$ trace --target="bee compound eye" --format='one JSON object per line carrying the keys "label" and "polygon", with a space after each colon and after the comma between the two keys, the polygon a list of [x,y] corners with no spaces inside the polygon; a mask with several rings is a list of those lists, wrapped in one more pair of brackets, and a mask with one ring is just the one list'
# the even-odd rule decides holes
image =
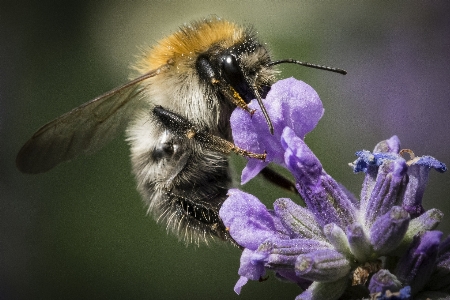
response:
{"label": "bee compound eye", "polygon": [[239,79],[243,78],[243,75],[241,70],[239,64],[234,56],[230,54],[226,54],[221,57],[221,64],[222,70],[226,78],[228,78],[229,82],[231,78],[235,78],[238,77]]}
{"label": "bee compound eye", "polygon": [[222,71],[222,75],[225,80],[240,96],[248,104],[251,100],[257,98],[249,84],[239,63],[235,56],[231,54],[223,54],[220,59],[220,66]]}

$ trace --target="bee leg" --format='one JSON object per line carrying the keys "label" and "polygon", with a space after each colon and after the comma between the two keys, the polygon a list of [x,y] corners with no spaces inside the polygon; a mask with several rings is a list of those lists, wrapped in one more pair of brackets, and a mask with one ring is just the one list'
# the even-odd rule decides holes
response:
{"label": "bee leg", "polygon": [[201,127],[191,122],[185,118],[160,106],[156,106],[153,110],[153,113],[156,117],[168,130],[181,137],[182,136],[192,139],[199,143],[204,148],[226,154],[233,152],[242,156],[264,160],[266,157],[266,153],[260,154],[255,153],[242,149],[230,142],[218,136],[211,134],[207,127]]}
{"label": "bee leg", "polygon": [[[250,108],[248,105],[245,101],[239,94],[231,85],[227,85],[222,83],[218,83],[221,93],[230,101],[237,106],[245,110],[251,114],[252,115],[254,114],[256,110]],[[214,81],[213,84],[215,83]]]}

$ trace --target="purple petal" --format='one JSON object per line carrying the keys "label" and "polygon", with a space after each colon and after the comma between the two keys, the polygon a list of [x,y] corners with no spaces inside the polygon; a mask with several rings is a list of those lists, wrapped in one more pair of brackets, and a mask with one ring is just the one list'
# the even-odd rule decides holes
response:
{"label": "purple petal", "polygon": [[280,137],[283,130],[287,125],[295,131],[297,135],[303,138],[306,134],[314,128],[323,114],[323,106],[316,92],[308,85],[304,82],[289,78],[277,82],[273,84],[266,98],[263,102],[274,127],[274,135],[270,134],[264,117],[256,100],[251,101],[249,107],[256,110],[252,117],[248,112],[241,109],[235,109],[230,119],[234,143],[241,148],[257,153],[267,153],[266,162],[257,161],[243,171],[242,180],[246,182],[252,178],[269,162],[274,162],[279,164],[283,164],[283,157],[284,151],[280,144]]}
{"label": "purple petal", "polygon": [[254,251],[248,249],[244,249],[241,255],[240,261],[240,265],[238,273],[241,277],[237,282],[233,290],[238,294],[240,294],[241,288],[247,283],[249,279],[252,280],[258,280],[265,275],[265,270],[263,261],[254,261]]}
{"label": "purple petal", "polygon": [[413,160],[414,162],[414,164],[430,168],[434,168],[437,171],[442,173],[447,171],[447,168],[445,164],[439,161],[433,157],[429,156],[421,156],[423,157],[419,157],[417,161]]}
{"label": "purple petal", "polygon": [[[264,153],[265,150],[267,154],[266,160],[262,161],[257,159],[249,159],[248,163],[242,173],[241,184],[244,184],[257,175],[269,162],[274,160],[276,154],[280,148],[277,144],[277,140],[265,139],[261,139],[261,137],[266,136],[268,131],[267,126],[268,125],[262,126],[262,122],[266,123],[264,117],[258,110],[252,117],[247,111],[236,107],[231,116],[230,119],[234,143],[241,148],[256,153]],[[251,102],[248,106],[252,109],[259,109],[259,105],[255,102]]]}
{"label": "purple petal", "polygon": [[289,78],[284,80],[279,81],[273,85],[268,95],[266,100],[268,108],[272,113],[271,118],[273,117],[281,130],[287,126],[293,129],[296,134],[302,138],[315,127],[320,119],[323,115],[324,111],[322,103],[317,93],[312,87],[305,83],[294,78]]}
{"label": "purple petal", "polygon": [[257,198],[250,194],[244,193],[237,189],[230,189],[228,193],[229,197],[224,202],[219,212],[219,215],[226,227],[229,228],[229,233],[238,244],[244,247],[252,250],[256,250],[258,246],[268,238],[271,237],[278,237],[274,222],[271,215],[267,210],[267,209]]}
{"label": "purple petal", "polygon": [[304,200],[309,210],[314,214],[319,225],[323,226],[330,223],[334,223],[344,228],[355,221],[356,210],[352,202],[344,191],[342,191],[339,184],[323,170],[321,165],[318,159],[301,139],[287,126],[282,133],[282,145],[286,148],[285,157],[285,162],[288,168],[295,177],[297,189]]}
{"label": "purple petal", "polygon": [[262,261],[255,261],[254,257],[255,255],[254,251],[248,249],[244,249],[241,256],[240,261],[240,267],[238,271],[238,274],[247,278],[251,280],[258,280],[263,276],[265,275],[265,269]]}
{"label": "purple petal", "polygon": [[248,282],[248,278],[243,276],[241,276],[239,280],[236,283],[234,289],[235,293],[239,295],[243,286]]}
{"label": "purple petal", "polygon": [[266,161],[262,161],[255,159],[250,159],[247,163],[242,172],[241,179],[241,185],[245,184],[259,174],[260,171],[266,167],[269,163],[266,159]]}

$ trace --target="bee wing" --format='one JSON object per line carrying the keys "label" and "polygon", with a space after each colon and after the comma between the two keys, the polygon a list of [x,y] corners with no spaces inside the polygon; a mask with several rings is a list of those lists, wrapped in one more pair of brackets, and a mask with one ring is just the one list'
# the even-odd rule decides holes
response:
{"label": "bee wing", "polygon": [[25,144],[18,153],[16,160],[16,165],[21,172],[34,174],[48,171],[59,163],[72,159],[82,153],[92,153],[103,147],[123,130],[128,122],[130,115],[141,102],[139,96],[145,88],[139,83],[160,73],[161,68],[151,71],[80,106],[41,127]]}

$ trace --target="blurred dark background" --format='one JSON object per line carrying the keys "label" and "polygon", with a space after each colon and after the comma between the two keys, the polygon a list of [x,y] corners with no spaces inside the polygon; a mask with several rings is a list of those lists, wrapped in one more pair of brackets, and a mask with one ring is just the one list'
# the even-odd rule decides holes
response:
{"label": "blurred dark background", "polygon": [[[234,295],[233,288],[237,278],[240,250],[219,244],[197,248],[179,243],[175,237],[166,235],[165,229],[148,216],[134,185],[130,170],[128,147],[121,137],[96,154],[64,164],[45,174],[33,176],[19,173],[14,166],[15,155],[26,140],[43,124],[88,100],[126,81],[129,73],[128,67],[139,53],[138,46],[151,45],[186,22],[213,14],[244,24],[254,24],[262,39],[272,48],[274,58],[291,58],[343,68],[349,72],[346,76],[288,65],[282,67],[282,77],[294,76],[313,86],[321,96],[326,112],[318,127],[306,140],[328,172],[358,196],[363,175],[354,175],[347,164],[355,159],[354,152],[360,149],[372,149],[377,142],[397,133],[404,148],[412,149],[418,155],[428,154],[450,164],[450,4],[445,1],[380,2],[376,1],[167,1],[44,1],[0,2],[0,299],[275,299],[293,299],[300,291],[296,286],[279,282],[272,276],[263,283],[251,282],[244,287],[240,296]],[[424,200],[426,208],[435,207],[450,213],[448,197],[450,193],[449,175],[432,172]],[[264,182],[254,181],[245,188],[264,198],[268,206],[279,196],[290,196],[280,192],[269,194]],[[450,214],[444,220],[438,229],[450,234]]]}

